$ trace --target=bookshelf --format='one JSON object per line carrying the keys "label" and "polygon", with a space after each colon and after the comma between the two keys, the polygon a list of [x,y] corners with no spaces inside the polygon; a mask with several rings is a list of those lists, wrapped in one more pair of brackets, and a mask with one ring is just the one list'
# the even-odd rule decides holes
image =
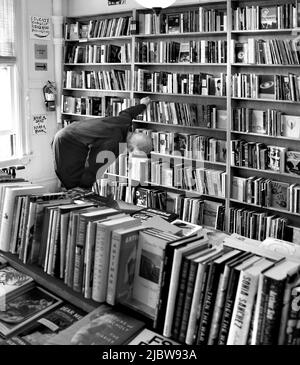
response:
{"label": "bookshelf", "polygon": [[[286,185],[298,184],[299,175],[288,172],[285,167],[287,151],[299,152],[299,136],[288,130],[286,126],[291,118],[300,124],[299,104],[300,100],[298,87],[300,62],[299,51],[293,41],[297,35],[299,12],[298,1],[244,0],[174,6],[164,9],[158,14],[149,9],[142,9],[119,13],[66,19],[66,35],[75,26],[75,35],[67,36],[65,44],[67,55],[77,47],[104,48],[111,42],[123,48],[122,62],[73,62],[72,56],[64,65],[64,72],[97,72],[115,69],[130,72],[131,81],[121,90],[64,88],[64,96],[101,98],[101,113],[106,115],[110,97],[125,100],[114,109],[115,114],[122,108],[147,95],[151,96],[152,102],[148,109],[134,121],[134,128],[163,138],[172,132],[178,135],[192,135],[223,141],[223,147],[226,151],[226,160],[221,162],[216,159],[198,158],[185,155],[179,156],[172,150],[166,152],[156,148],[151,155],[151,161],[172,164],[180,163],[189,167],[194,166],[217,171],[226,173],[224,192],[222,197],[182,188],[149,178],[144,182],[146,186],[181,193],[187,193],[224,204],[225,208],[224,231],[232,233],[231,211],[241,209],[262,213],[262,206],[250,202],[246,203],[232,197],[234,178],[265,178]],[[279,171],[269,167],[266,160],[262,168],[246,163],[244,154],[249,152],[249,148],[258,149],[257,162],[262,158],[269,159],[270,151],[285,149],[281,156],[283,168]],[[104,36],[100,32],[95,36],[98,23],[111,21],[117,24],[122,17],[131,19],[132,29],[116,37],[112,31]],[[285,225],[299,227],[297,212],[292,213],[269,206],[263,206],[266,213],[285,219]],[[241,141],[243,148],[240,154],[241,164],[232,163],[233,141]],[[116,168],[111,168],[105,176],[116,183],[129,181],[124,173],[119,176]],[[68,120],[80,120],[84,116],[69,112],[61,115]],[[258,86],[273,83],[274,87],[269,94]],[[284,93],[284,84],[289,90]],[[220,82],[221,90],[216,89]],[[81,33],[87,32],[87,37]],[[222,116],[217,114],[222,110]]]}

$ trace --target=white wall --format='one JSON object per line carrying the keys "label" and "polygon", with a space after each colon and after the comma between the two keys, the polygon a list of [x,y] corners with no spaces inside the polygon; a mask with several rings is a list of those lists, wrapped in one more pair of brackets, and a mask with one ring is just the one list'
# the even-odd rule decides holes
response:
{"label": "white wall", "polygon": [[[25,109],[22,122],[26,125],[29,150],[29,157],[24,160],[26,167],[26,171],[18,173],[18,176],[23,176],[35,183],[40,183],[48,186],[50,191],[55,191],[57,188],[57,180],[54,171],[50,143],[57,129],[56,116],[56,112],[48,112],[45,107],[42,89],[48,80],[55,81],[54,64],[54,51],[52,35],[50,40],[31,39],[30,34],[30,16],[38,16],[49,17],[52,23],[52,0],[18,0],[22,2],[22,26],[22,39],[23,51],[19,55],[23,54],[22,85],[22,102]],[[33,135],[33,129],[32,127],[33,115],[44,114],[47,118],[47,134],[43,135]],[[35,58],[34,49],[35,44],[47,45],[48,56],[47,60],[38,60]],[[48,71],[35,71],[35,62],[43,62],[47,63]]]}
{"label": "white wall", "polygon": [[[108,6],[108,0],[67,0],[68,4],[67,11],[67,16],[77,16],[86,15],[101,14],[124,11],[129,10],[143,8],[134,0],[127,0],[125,5],[120,5]],[[198,4],[208,2],[207,0],[176,0],[173,6],[179,5]],[[220,1],[218,0],[210,0],[210,2]],[[149,0],[149,6],[151,6],[151,0]]]}

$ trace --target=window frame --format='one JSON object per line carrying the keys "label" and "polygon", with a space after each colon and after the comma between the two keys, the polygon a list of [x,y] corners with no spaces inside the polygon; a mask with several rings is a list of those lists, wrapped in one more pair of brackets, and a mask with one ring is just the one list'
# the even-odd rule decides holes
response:
{"label": "window frame", "polygon": [[27,12],[26,5],[26,1],[18,0],[14,0],[14,13],[15,45],[16,53],[14,57],[0,57],[0,63],[3,65],[13,66],[12,88],[11,90],[12,96],[13,112],[15,120],[16,146],[16,155],[10,159],[0,160],[0,168],[3,167],[15,165],[25,165],[29,162],[32,155],[30,148],[29,109],[29,94],[28,81],[26,76],[28,72],[28,67],[26,45],[28,45],[26,26],[26,18]]}

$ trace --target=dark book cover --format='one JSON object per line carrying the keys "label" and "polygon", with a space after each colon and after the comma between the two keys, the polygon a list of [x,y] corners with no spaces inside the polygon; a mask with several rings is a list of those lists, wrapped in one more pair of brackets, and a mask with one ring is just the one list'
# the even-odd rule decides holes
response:
{"label": "dark book cover", "polygon": [[264,6],[260,8],[260,29],[277,29],[278,27],[277,12],[277,8],[276,6],[264,7]]}

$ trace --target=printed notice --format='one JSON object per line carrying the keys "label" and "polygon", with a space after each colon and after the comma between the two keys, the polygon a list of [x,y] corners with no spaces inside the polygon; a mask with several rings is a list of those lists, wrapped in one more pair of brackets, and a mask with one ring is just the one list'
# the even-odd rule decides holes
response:
{"label": "printed notice", "polygon": [[47,116],[45,115],[33,115],[33,134],[36,135],[46,135],[47,133],[47,125],[46,127],[47,120]]}
{"label": "printed notice", "polygon": [[47,45],[36,44],[34,45],[35,53],[35,58],[38,59],[46,60],[48,58]]}
{"label": "printed notice", "polygon": [[50,34],[51,36],[51,26],[50,19],[49,17],[31,16],[31,22],[30,26],[31,32],[31,38],[36,39],[40,39],[49,40],[51,39]]}

